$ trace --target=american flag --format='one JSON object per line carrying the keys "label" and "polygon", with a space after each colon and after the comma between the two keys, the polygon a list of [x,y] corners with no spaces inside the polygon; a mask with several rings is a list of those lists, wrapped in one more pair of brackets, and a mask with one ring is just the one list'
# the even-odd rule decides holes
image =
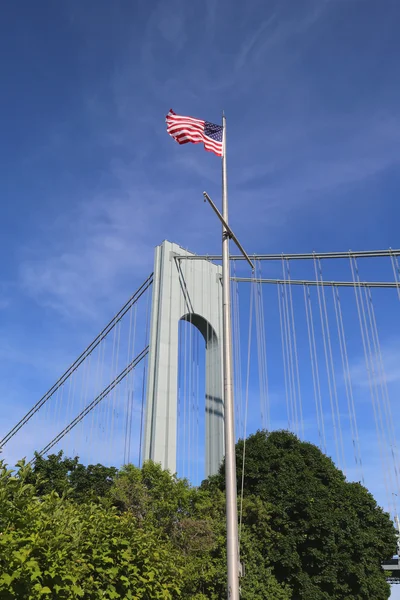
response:
{"label": "american flag", "polygon": [[184,144],[189,142],[196,143],[203,143],[206,150],[212,152],[218,156],[222,156],[223,152],[223,126],[214,124],[206,121],[185,116],[176,115],[172,108],[166,117],[167,131],[179,144]]}

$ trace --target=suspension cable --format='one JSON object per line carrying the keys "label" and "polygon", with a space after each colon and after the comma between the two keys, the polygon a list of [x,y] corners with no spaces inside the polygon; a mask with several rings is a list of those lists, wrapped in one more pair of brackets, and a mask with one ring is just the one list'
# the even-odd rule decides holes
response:
{"label": "suspension cable", "polygon": [[314,326],[314,322],[310,292],[308,285],[303,287],[304,295],[305,307],[307,327],[312,375],[317,418],[318,430],[321,451],[326,454],[326,442],[324,418],[320,380],[318,360],[318,355],[316,345]]}
{"label": "suspension cable", "polygon": [[[340,451],[341,447],[339,440],[338,423],[337,425],[334,396],[334,383],[332,379],[331,367],[332,363],[329,330],[329,325],[327,317],[326,306],[325,301],[324,303],[325,296],[322,296],[323,287],[318,284],[317,288],[321,327],[324,351],[326,368],[327,380],[331,411],[335,446],[337,460],[340,466],[341,460],[341,455]],[[315,259],[314,264],[315,276],[318,281],[322,280],[322,273],[317,259]]]}
{"label": "suspension cable", "polygon": [[148,346],[140,352],[103,391],[90,403],[50,442],[39,452],[31,460],[28,464],[32,464],[35,462],[36,458],[45,455],[53,447],[68,433],[79,423],[83,420],[83,418],[93,410],[124,378],[127,374],[139,364],[147,354],[149,350]]}
{"label": "suspension cable", "polygon": [[[359,289],[355,285],[354,290],[362,342],[364,352],[365,364],[367,373],[374,418],[377,435],[379,451],[384,479],[385,488],[388,505],[390,508],[392,500],[389,493],[384,447],[380,422],[378,418],[378,411],[376,393],[374,386],[374,379],[373,364],[371,364],[370,347],[367,325],[365,317],[365,311],[361,294]],[[353,264],[354,259],[350,255],[349,259],[352,276],[356,283],[358,276],[357,269],[357,265]]]}
{"label": "suspension cable", "polygon": [[[298,435],[299,422],[297,406],[297,398],[295,382],[294,356],[291,321],[290,317],[288,287],[284,285],[283,288],[284,319],[286,335],[287,352],[288,362],[288,376],[292,410],[294,427],[294,432]],[[282,268],[284,281],[287,281],[286,277],[285,264],[286,260],[282,259]]]}
{"label": "suspension cable", "polygon": [[350,425],[355,463],[359,471],[362,483],[364,484],[364,479],[361,455],[356,414],[353,392],[347,349],[346,339],[340,300],[338,288],[332,288],[338,336],[344,379],[350,421]]}
{"label": "suspension cable", "polygon": [[378,365],[379,377],[381,382],[383,402],[387,428],[389,432],[393,465],[396,481],[396,493],[398,494],[400,489],[398,468],[397,466],[399,462],[396,435],[390,400],[386,374],[383,359],[376,318],[371,290],[368,290],[368,300],[370,319],[374,341]]}
{"label": "suspension cable", "polygon": [[[141,403],[140,433],[139,436],[139,468],[142,464],[143,435],[145,404],[146,377],[148,362],[148,355],[146,355],[144,359],[143,365],[142,380]],[[150,301],[151,297],[150,290],[147,291],[146,314],[145,321],[146,319],[145,344],[149,347],[150,341]],[[131,439],[132,431],[132,412],[131,410],[128,455],[128,460],[130,460]],[[134,382],[132,376],[132,396],[134,393]]]}
{"label": "suspension cable", "polygon": [[286,358],[286,354],[285,335],[284,330],[283,307],[283,297],[281,300],[281,292],[283,289],[279,284],[277,287],[278,300],[279,314],[280,330],[281,338],[282,356],[284,376],[285,390],[286,405],[288,422],[288,429],[291,430],[292,426],[293,415],[292,414],[289,396],[289,391],[288,372]]}
{"label": "suspension cable", "polygon": [[[297,339],[294,313],[292,293],[292,287],[288,286],[289,294],[288,293],[290,308],[290,313],[292,329],[293,348],[294,354],[294,358],[296,381],[296,400],[298,403],[298,412],[300,423],[300,431],[302,439],[304,439],[304,425],[303,414],[302,399],[300,383],[299,365],[297,345]],[[286,261],[287,273],[287,280],[290,281],[291,279],[289,261]]]}
{"label": "suspension cable", "polygon": [[52,396],[55,392],[71,375],[93,351],[123,317],[133,304],[137,302],[139,299],[153,282],[153,273],[146,280],[116,314],[106,326],[59,379],[55,383],[48,391],[4,437],[0,442],[0,448],[3,448],[10,440],[32,417]]}
{"label": "suspension cable", "polygon": [[249,319],[248,342],[247,364],[246,385],[245,408],[243,439],[242,471],[240,500],[239,523],[239,556],[240,554],[240,547],[242,528],[243,506],[244,490],[245,470],[246,448],[247,425],[248,411],[249,390],[251,355],[252,330],[253,310],[253,299],[255,302],[255,290],[253,285],[251,289],[250,302]]}

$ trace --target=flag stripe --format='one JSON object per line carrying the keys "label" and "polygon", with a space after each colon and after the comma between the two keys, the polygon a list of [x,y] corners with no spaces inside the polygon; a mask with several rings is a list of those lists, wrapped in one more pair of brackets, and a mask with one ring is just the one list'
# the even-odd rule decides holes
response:
{"label": "flag stripe", "polygon": [[192,133],[195,135],[196,134],[202,135],[204,132],[204,126],[202,127],[198,127],[183,125],[179,124],[179,125],[175,124],[173,125],[172,125],[167,128],[167,132],[171,135],[177,134],[181,131]]}
{"label": "flag stripe", "polygon": [[211,124],[203,120],[185,116],[177,115],[171,109],[166,118],[167,128],[167,133],[176,140],[179,144],[194,143],[203,143],[206,150],[214,153],[219,156],[222,156],[223,150],[223,130],[222,126]]}
{"label": "flag stripe", "polygon": [[184,122],[201,125],[204,125],[205,121],[200,119],[185,116],[177,115],[171,112],[167,115],[167,119],[171,121],[180,122]]}

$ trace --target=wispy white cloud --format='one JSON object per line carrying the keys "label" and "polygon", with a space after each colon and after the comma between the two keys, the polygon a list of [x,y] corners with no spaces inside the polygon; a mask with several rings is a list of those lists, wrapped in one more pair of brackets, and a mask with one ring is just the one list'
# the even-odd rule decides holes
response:
{"label": "wispy white cloud", "polygon": [[168,5],[164,3],[160,3],[155,10],[155,15],[156,27],[166,41],[174,46],[178,51],[185,45],[188,40],[188,37],[186,23],[186,13],[185,6],[181,1],[176,2],[172,1]]}
{"label": "wispy white cloud", "polygon": [[[59,234],[65,242],[60,244],[60,237],[55,243],[50,239],[46,240],[47,252],[41,244],[42,257],[26,259],[21,265],[20,273],[23,289],[43,304],[71,316],[76,312],[86,317],[97,316],[101,306],[96,306],[97,302],[104,302],[113,294],[120,302],[121,284],[125,294],[134,291],[135,282],[142,276],[150,273],[152,268],[152,248],[147,236],[158,213],[163,213],[163,207],[153,208],[143,200],[139,203],[129,199],[124,200],[110,198],[96,198],[78,208],[75,215],[56,231],[56,238]],[[128,280],[132,281],[131,291],[125,287]]]}
{"label": "wispy white cloud", "polygon": [[350,375],[353,384],[358,387],[365,388],[371,385],[376,386],[389,385],[398,387],[400,380],[400,340],[392,339],[384,343],[380,349],[381,354],[376,354],[373,346],[371,346],[372,358],[372,362],[367,346],[367,363],[364,356],[355,359],[350,368]]}
{"label": "wispy white cloud", "polygon": [[296,43],[304,36],[304,43],[307,39],[306,36],[310,34],[310,31],[326,13],[329,4],[328,0],[323,0],[319,2],[306,2],[293,9],[293,5],[287,2],[276,3],[271,9],[271,13],[259,26],[256,30],[243,41],[236,59],[235,64],[237,71],[244,68],[248,69],[254,66],[260,67],[262,65],[268,67],[265,63],[272,58],[280,57],[281,51],[285,51],[285,62],[296,57],[299,49],[295,51],[287,47],[287,42]]}
{"label": "wispy white cloud", "polygon": [[280,36],[275,35],[275,40],[269,34],[271,29],[276,26],[277,14],[274,10],[270,16],[261,23],[254,33],[244,40],[235,61],[235,67],[237,71],[248,65],[249,60],[253,59],[252,55],[264,52],[266,43],[273,45],[274,41]]}
{"label": "wispy white cloud", "polygon": [[[231,92],[236,94],[248,89],[250,83],[258,80],[261,68],[267,81],[269,74],[297,59],[300,49],[288,46],[288,40],[307,44],[307,35],[325,13],[329,2],[324,1],[303,3],[293,11],[293,5],[287,2],[277,3],[270,7],[256,1],[250,13],[240,14],[227,2],[208,2],[201,11],[181,0],[176,0],[166,9],[161,1],[152,10],[147,22],[141,53],[146,78],[155,93],[162,96],[170,95],[174,87],[180,86],[181,101],[186,97],[195,101],[199,93]],[[160,71],[157,57],[162,51],[162,42],[168,43],[173,49],[176,59],[180,60],[178,77],[174,68],[167,72]],[[204,46],[213,56],[212,62],[204,60]],[[254,15],[263,12],[262,22],[254,20]],[[226,35],[227,30],[233,30],[235,35]],[[182,78],[186,84],[182,89]],[[193,28],[193,18],[197,20]]]}
{"label": "wispy white cloud", "polygon": [[[344,186],[350,186],[369,179],[399,162],[399,142],[395,132],[400,130],[400,117],[365,114],[347,118],[330,117],[318,118],[308,115],[306,122],[301,124],[290,121],[284,125],[275,125],[267,132],[265,127],[266,146],[263,153],[263,163],[257,162],[241,171],[238,177],[238,185],[249,185],[262,186],[266,197],[284,199],[286,204],[303,202],[311,203],[322,200],[324,192],[334,191]],[[253,136],[244,143],[251,145],[256,142]],[[327,139],[331,140],[328,148],[326,143]],[[290,178],[286,177],[290,171]]]}
{"label": "wispy white cloud", "polygon": [[12,301],[12,297],[15,290],[15,285],[7,282],[0,282],[0,311],[9,307]]}

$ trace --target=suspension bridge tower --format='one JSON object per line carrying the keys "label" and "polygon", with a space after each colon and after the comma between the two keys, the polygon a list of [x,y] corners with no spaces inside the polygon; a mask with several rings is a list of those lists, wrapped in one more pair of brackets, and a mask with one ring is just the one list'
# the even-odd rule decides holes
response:
{"label": "suspension bridge tower", "polygon": [[150,345],[143,457],[162,464],[164,468],[176,473],[177,455],[178,392],[178,363],[179,341],[178,328],[180,320],[188,321],[199,330],[205,341],[205,477],[217,472],[224,454],[224,428],[223,383],[222,328],[222,298],[221,267],[206,260],[190,260],[194,255],[176,244],[165,241],[156,249],[155,256],[152,309],[150,329]]}

